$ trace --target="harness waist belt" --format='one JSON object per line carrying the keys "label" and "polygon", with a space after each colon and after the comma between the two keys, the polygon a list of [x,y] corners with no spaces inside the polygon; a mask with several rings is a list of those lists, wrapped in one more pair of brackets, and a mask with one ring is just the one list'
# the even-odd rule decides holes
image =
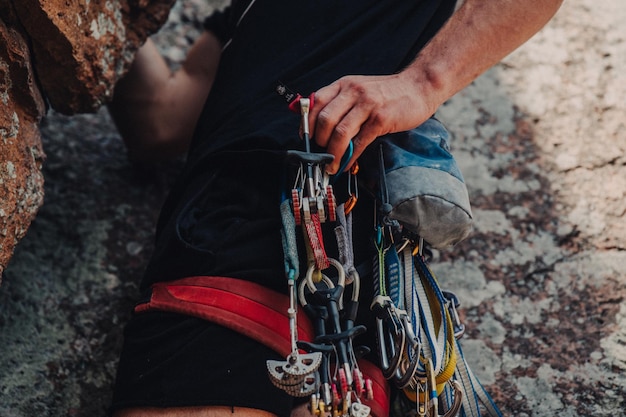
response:
{"label": "harness waist belt", "polygon": [[[291,340],[287,313],[289,306],[289,297],[255,283],[235,278],[208,276],[197,276],[178,280],[153,284],[149,301],[136,305],[134,312],[139,313],[157,310],[178,313],[201,318],[215,323],[245,335],[267,346],[286,358],[291,352]],[[362,401],[371,407],[372,415],[376,417],[389,417],[389,387],[379,368],[365,360],[359,360],[359,367],[365,376],[373,381],[374,401]],[[299,340],[313,342],[315,335],[312,324],[304,312],[299,309],[297,317],[297,330]]]}

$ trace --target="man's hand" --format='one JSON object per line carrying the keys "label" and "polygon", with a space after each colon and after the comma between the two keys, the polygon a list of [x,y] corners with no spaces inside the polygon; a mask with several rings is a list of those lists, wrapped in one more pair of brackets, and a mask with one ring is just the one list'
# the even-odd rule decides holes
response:
{"label": "man's hand", "polygon": [[387,76],[347,76],[315,92],[315,101],[309,117],[310,122],[311,136],[315,138],[317,144],[326,148],[329,153],[335,155],[335,161],[328,167],[331,174],[337,171],[342,157],[352,140],[354,147],[353,158],[348,162],[348,166],[352,165],[369,144],[382,135],[389,133],[412,129],[425,121],[434,113],[436,106],[425,102],[418,85],[401,73]]}

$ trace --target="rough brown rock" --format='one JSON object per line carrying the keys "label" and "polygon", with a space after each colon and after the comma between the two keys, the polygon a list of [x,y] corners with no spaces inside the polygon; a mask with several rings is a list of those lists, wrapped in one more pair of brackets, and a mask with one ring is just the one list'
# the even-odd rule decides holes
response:
{"label": "rough brown rock", "polygon": [[17,243],[24,235],[43,201],[43,181],[41,166],[44,157],[38,125],[46,111],[45,101],[57,112],[71,114],[96,111],[111,95],[116,81],[123,75],[130,64],[137,48],[166,21],[174,0],[96,0],[92,1],[64,0],[0,0],[0,268],[0,272],[5,268]]}
{"label": "rough brown rock", "polygon": [[74,0],[20,0],[13,3],[21,24],[29,34],[36,62],[36,68],[43,90],[54,109],[65,114],[95,111],[111,95],[114,84],[132,60],[134,51],[145,41],[146,37],[158,29],[167,19],[173,0],[115,0],[89,2]]}
{"label": "rough brown rock", "polygon": [[0,272],[4,270],[18,241],[24,236],[43,199],[43,178],[41,167],[44,155],[42,150],[40,134],[37,125],[44,113],[44,102],[35,84],[33,73],[30,63],[30,55],[25,39],[18,31],[7,26],[0,20],[0,100],[1,104],[0,117]]}

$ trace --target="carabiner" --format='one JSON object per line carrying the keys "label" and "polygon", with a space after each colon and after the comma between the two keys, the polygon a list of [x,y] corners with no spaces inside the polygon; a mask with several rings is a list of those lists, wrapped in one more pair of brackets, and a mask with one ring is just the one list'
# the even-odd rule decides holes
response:
{"label": "carabiner", "polygon": [[442,417],[453,417],[457,416],[461,408],[463,400],[463,391],[460,383],[456,380],[451,382],[451,384],[454,390],[454,395],[453,393],[454,400],[453,404],[449,408]]}
{"label": "carabiner", "polygon": [[457,340],[461,338],[465,332],[465,325],[461,321],[457,310],[460,304],[458,297],[453,292],[447,291],[442,291],[443,297],[445,298],[447,307],[451,318],[454,331],[454,336]]}
{"label": "carabiner", "polygon": [[[345,272],[342,265],[336,260],[332,258],[327,258],[330,265],[334,266],[338,273],[337,278],[337,287],[341,287],[342,291],[345,286]],[[312,294],[318,291],[313,279],[313,275],[316,269],[314,264],[311,264],[308,269],[305,278],[307,287]]]}
{"label": "carabiner", "polygon": [[356,175],[359,169],[358,162],[355,162],[351,168],[349,172],[347,191],[349,196],[347,200],[344,204],[344,211],[346,215],[352,211],[356,204],[359,198],[357,177]]}
{"label": "carabiner", "polygon": [[333,182],[334,183],[337,179],[343,172],[346,168],[348,163],[352,157],[354,148],[354,143],[353,145],[352,139],[349,143],[348,147],[344,153],[342,157],[340,162],[340,166],[336,174],[333,175],[332,183]]}
{"label": "carabiner", "polygon": [[406,341],[405,352],[395,375],[394,382],[398,388],[403,389],[412,384],[420,361],[421,345],[419,339],[415,336],[409,316],[405,310],[397,310],[401,321]]}
{"label": "carabiner", "polygon": [[378,345],[382,374],[387,379],[391,379],[398,370],[404,352],[406,335],[394,305],[390,297],[378,295],[374,299],[371,305],[372,310],[376,316],[376,321]]}

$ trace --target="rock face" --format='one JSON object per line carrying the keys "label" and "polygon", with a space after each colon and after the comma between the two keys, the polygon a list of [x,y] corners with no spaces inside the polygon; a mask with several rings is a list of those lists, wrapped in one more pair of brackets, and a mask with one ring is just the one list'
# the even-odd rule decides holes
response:
{"label": "rock face", "polygon": [[25,234],[30,223],[42,202],[43,196],[43,177],[41,173],[43,154],[39,132],[37,125],[43,115],[45,107],[43,99],[35,83],[32,69],[30,55],[25,37],[15,29],[0,21],[0,126],[0,272],[7,265],[16,244]]}
{"label": "rock face", "polygon": [[54,110],[66,114],[94,112],[112,95],[114,85],[128,67],[136,50],[150,34],[156,31],[166,20],[174,0],[103,0],[91,1],[65,0],[0,0],[0,132],[0,272],[5,268],[17,243],[24,235],[43,201],[43,179],[40,168],[44,158],[38,126],[47,109],[46,102]]}

